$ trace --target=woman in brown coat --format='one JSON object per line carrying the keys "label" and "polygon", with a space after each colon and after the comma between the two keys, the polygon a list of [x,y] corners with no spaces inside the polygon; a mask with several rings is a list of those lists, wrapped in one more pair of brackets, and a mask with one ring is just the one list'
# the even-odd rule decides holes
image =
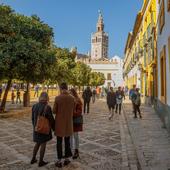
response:
{"label": "woman in brown coat", "polygon": [[82,122],[76,122],[78,123],[74,122],[74,120],[78,118],[80,120],[78,121],[82,121],[82,103],[75,89],[71,89],[70,91],[71,93],[75,98],[75,102],[76,104],[75,109],[73,113],[73,129],[74,132],[72,137],[71,140],[72,146],[73,144],[73,138],[74,140],[74,145],[75,151],[73,157],[73,159],[77,159],[79,156],[79,136],[78,132],[82,131],[83,130],[83,126]]}

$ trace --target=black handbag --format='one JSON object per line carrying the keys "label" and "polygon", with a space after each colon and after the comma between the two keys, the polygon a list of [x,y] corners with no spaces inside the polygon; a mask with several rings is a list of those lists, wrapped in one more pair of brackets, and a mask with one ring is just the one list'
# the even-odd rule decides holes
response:
{"label": "black handbag", "polygon": [[73,124],[79,125],[77,124],[83,124],[83,116],[81,115],[82,116],[74,117],[73,118]]}

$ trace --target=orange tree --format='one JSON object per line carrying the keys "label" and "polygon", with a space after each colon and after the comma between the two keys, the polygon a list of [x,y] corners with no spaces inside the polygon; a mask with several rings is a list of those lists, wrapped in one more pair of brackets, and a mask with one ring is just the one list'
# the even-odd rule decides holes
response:
{"label": "orange tree", "polygon": [[34,83],[44,81],[48,77],[50,73],[49,69],[55,62],[56,59],[55,54],[51,47],[53,35],[53,31],[48,25],[43,23],[37,16],[28,17],[16,13],[8,6],[0,5],[0,79],[7,79],[7,85],[1,104],[0,108],[0,112],[4,112],[7,96],[13,79],[19,79],[27,82],[28,86],[30,82]]}

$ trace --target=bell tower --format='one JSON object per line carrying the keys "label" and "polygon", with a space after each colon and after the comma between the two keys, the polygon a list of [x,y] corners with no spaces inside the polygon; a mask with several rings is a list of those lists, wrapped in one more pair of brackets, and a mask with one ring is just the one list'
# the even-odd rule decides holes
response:
{"label": "bell tower", "polygon": [[99,13],[98,20],[96,26],[97,30],[96,32],[92,34],[91,39],[91,58],[92,60],[96,60],[107,59],[108,57],[108,34],[104,32],[104,21],[103,16],[100,10]]}

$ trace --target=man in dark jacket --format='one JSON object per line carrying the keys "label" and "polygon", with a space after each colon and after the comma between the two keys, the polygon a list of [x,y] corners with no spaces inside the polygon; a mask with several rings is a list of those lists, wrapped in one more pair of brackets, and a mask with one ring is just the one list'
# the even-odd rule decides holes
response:
{"label": "man in dark jacket", "polygon": [[84,101],[84,115],[86,112],[86,106],[87,108],[87,113],[89,113],[90,101],[92,96],[92,92],[90,88],[91,87],[87,87],[84,91],[82,97]]}
{"label": "man in dark jacket", "polygon": [[113,92],[113,87],[110,87],[110,89],[108,93],[107,94],[107,103],[109,110],[109,115],[110,113],[109,118],[109,120],[111,120],[114,114],[114,111],[116,103],[116,95],[114,91]]}

